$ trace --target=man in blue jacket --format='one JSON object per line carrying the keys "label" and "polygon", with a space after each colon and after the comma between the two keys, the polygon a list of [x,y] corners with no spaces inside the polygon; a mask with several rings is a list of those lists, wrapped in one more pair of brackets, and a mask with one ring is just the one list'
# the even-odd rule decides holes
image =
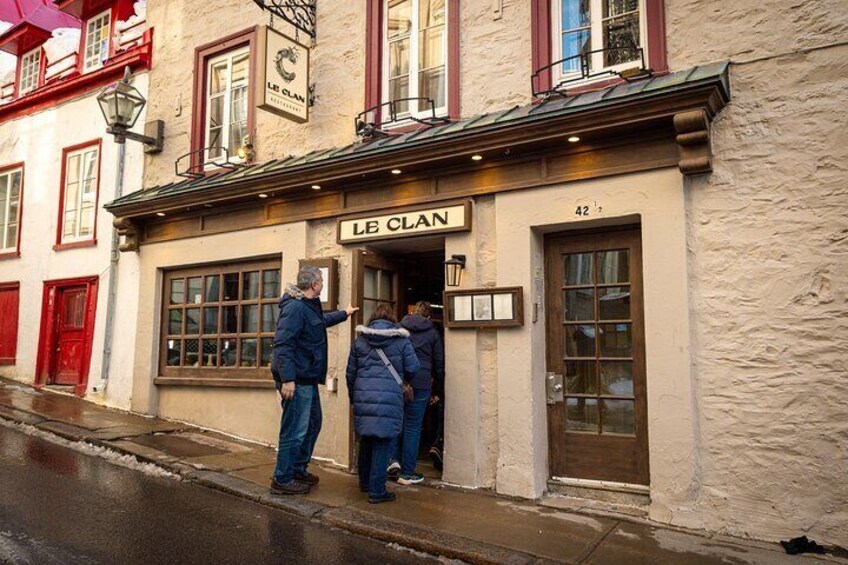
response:
{"label": "man in blue jacket", "polygon": [[318,483],[318,477],[306,471],[322,424],[322,414],[317,384],[325,384],[328,361],[326,328],[342,322],[359,309],[350,305],[343,311],[323,313],[320,298],[324,283],[320,269],[312,265],[300,268],[297,277],[297,286],[289,285],[279,302],[280,312],[276,330],[271,368],[277,389],[281,397],[283,412],[281,420],[277,461],[270,489],[271,494],[306,494],[311,486]]}

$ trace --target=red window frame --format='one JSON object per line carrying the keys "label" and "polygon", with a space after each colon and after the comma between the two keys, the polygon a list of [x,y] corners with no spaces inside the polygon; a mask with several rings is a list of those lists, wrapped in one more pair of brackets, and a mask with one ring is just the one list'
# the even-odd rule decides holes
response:
{"label": "red window frame", "polygon": [[[645,14],[647,30],[648,67],[658,74],[664,74],[668,72],[665,21],[665,0],[645,0]],[[552,63],[552,2],[558,0],[531,0],[532,60],[532,72]],[[537,88],[541,91],[549,90],[552,86],[552,73],[550,69],[540,74]],[[624,79],[615,79],[611,81],[603,81],[596,84],[588,85],[587,88],[595,88],[620,82]]]}
{"label": "red window frame", "polygon": [[205,106],[207,77],[207,61],[228,51],[247,46],[249,50],[249,70],[251,79],[248,84],[247,132],[255,132],[255,89],[252,81],[256,75],[257,56],[256,49],[258,26],[253,26],[210,43],[199,46],[195,50],[191,139],[190,143],[191,151],[191,171],[202,173],[204,164],[202,150],[205,146],[205,124],[206,110]]}
{"label": "red window frame", "polygon": [[0,283],[0,293],[5,293],[9,292],[14,293],[11,301],[13,305],[11,316],[5,315],[0,316],[0,366],[5,365],[14,365],[16,361],[16,352],[18,332],[19,311],[20,297],[20,282],[9,282],[7,283]]}
{"label": "red window frame", "polygon": [[110,12],[108,57],[102,67],[108,66],[108,62],[116,53],[114,37],[115,25],[118,20],[124,20],[133,14],[133,0],[116,0],[116,1],[98,4],[91,3],[85,6],[85,11],[79,15],[81,32],[79,54],[77,64],[77,70],[80,74],[96,72],[100,67],[86,71],[84,69],[87,24],[89,20],[108,10]]}
{"label": "red window frame", "polygon": [[[61,177],[59,194],[58,217],[56,239],[53,249],[55,251],[96,246],[97,242],[97,223],[102,166],[102,139],[97,139],[63,148],[62,153]],[[98,151],[97,158],[97,179],[95,185],[94,219],[91,239],[62,243],[66,182],[68,153],[97,146]]]}
{"label": "red window frame", "polygon": [[22,237],[23,225],[22,221],[23,217],[25,181],[25,167],[23,162],[0,166],[0,174],[10,170],[21,169],[21,182],[18,212],[18,233],[15,251],[6,251],[0,252],[0,260],[19,258]]}
{"label": "red window frame", "polygon": [[[40,42],[37,46],[31,47],[17,56],[13,98],[16,99],[22,96],[27,96],[35,92],[45,84],[46,67],[47,65],[46,55],[43,46],[44,42]],[[23,62],[23,57],[35,49],[39,49],[39,72],[35,87],[24,94],[21,93],[20,84]]]}
{"label": "red window frame", "polygon": [[[366,45],[364,109],[372,108],[382,103],[383,37],[382,28],[385,0],[367,0],[366,13]],[[459,10],[460,0],[447,0],[448,17],[447,22],[447,64],[448,68],[447,81],[447,105],[448,117],[452,120],[458,120],[460,116],[460,61],[459,38],[460,29]]]}

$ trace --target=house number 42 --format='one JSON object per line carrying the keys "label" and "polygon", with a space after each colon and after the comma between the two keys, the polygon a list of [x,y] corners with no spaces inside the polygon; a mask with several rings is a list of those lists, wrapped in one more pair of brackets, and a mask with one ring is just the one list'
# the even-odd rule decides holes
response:
{"label": "house number 42", "polygon": [[589,216],[598,213],[602,213],[602,207],[596,202],[594,202],[593,205],[580,205],[576,206],[574,214],[577,216]]}

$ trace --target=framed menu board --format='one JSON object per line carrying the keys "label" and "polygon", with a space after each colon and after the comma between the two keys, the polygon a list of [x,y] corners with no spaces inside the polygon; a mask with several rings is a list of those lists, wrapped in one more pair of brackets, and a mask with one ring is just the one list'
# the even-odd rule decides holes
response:
{"label": "framed menu board", "polygon": [[444,296],[445,313],[444,326],[450,328],[511,327],[523,325],[523,287],[504,287],[502,288],[487,288],[451,291],[445,291]]}
{"label": "framed menu board", "polygon": [[304,259],[299,261],[299,267],[308,266],[315,266],[320,269],[324,282],[324,286],[320,298],[322,304],[322,308],[325,312],[338,309],[338,261],[334,258],[326,258],[324,259]]}

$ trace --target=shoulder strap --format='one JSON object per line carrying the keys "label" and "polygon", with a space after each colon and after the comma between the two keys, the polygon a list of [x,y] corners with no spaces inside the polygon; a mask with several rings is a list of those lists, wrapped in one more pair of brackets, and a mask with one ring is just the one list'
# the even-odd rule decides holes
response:
{"label": "shoulder strap", "polygon": [[375,349],[386,367],[392,375],[396,381],[399,386],[403,387],[403,381],[392,364],[391,363],[382,349],[383,348],[375,348]]}

